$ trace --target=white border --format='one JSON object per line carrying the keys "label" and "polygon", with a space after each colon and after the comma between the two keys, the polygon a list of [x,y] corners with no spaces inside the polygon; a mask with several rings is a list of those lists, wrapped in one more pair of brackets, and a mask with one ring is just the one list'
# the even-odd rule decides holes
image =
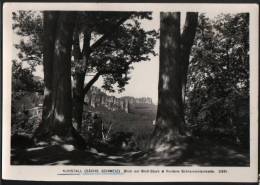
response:
{"label": "white border", "polygon": [[[258,39],[259,28],[258,21],[258,4],[195,4],[143,3],[145,4],[137,3],[58,3],[5,3],[3,7],[3,110],[3,119],[2,123],[3,127],[3,131],[2,172],[3,179],[16,180],[71,181],[109,181],[132,182],[198,182],[257,182],[257,176],[258,128]],[[117,175],[111,175],[65,176],[58,176],[57,174],[62,172],[63,169],[79,169],[83,170],[89,168],[86,166],[10,166],[10,135],[11,125],[10,121],[11,115],[11,70],[12,48],[12,11],[17,10],[80,10],[85,11],[90,10],[103,11],[152,11],[156,12],[163,11],[179,11],[183,12],[188,11],[229,13],[250,12],[250,104],[250,167],[186,167],[176,166],[172,167],[152,166],[132,166],[108,167],[90,166],[91,169],[133,169],[157,169],[161,170],[165,169],[176,170],[210,170],[212,169],[216,171],[221,170],[227,170],[229,173],[219,174],[220,173],[210,174],[189,173],[171,174],[167,173],[161,174],[146,173]]]}

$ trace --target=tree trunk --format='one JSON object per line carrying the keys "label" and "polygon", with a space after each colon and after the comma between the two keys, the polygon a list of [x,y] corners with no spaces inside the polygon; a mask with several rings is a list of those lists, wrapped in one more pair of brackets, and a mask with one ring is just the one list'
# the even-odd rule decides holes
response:
{"label": "tree trunk", "polygon": [[73,90],[73,95],[74,113],[74,117],[76,121],[77,125],[77,128],[79,132],[81,131],[82,123],[82,118],[84,106],[84,99],[85,95],[84,90],[84,85],[87,68],[88,61],[90,53],[90,44],[91,34],[90,32],[86,32],[84,33],[83,46],[82,52],[80,51],[79,42],[80,44],[79,37],[79,32],[76,32],[75,34],[73,48],[74,46],[74,60],[76,61],[75,74],[75,87]]}
{"label": "tree trunk", "polygon": [[52,12],[48,11],[44,11],[43,16],[44,37],[45,39],[43,45],[43,54],[44,52],[43,59],[44,81],[45,88],[44,89],[44,99],[43,106],[42,121],[40,125],[34,134],[34,136],[38,138],[38,137],[42,136],[44,139],[45,135],[49,132],[49,129],[48,129],[51,125],[51,114],[52,108],[51,110],[52,100],[52,88],[53,66],[53,56],[54,46],[56,34],[57,22],[59,15],[59,13],[54,11]]}
{"label": "tree trunk", "polygon": [[192,17],[192,21],[189,13],[187,16],[183,34],[183,35],[180,34],[180,13],[176,12],[174,13],[161,13],[160,20],[161,18],[160,33],[160,64],[159,75],[158,98],[158,107],[156,120],[156,124],[151,141],[151,148],[158,152],[170,151],[174,146],[179,145],[182,140],[185,136],[185,127],[183,99],[183,89],[186,83],[187,73],[189,61],[189,56],[196,29],[196,25],[193,20],[196,22],[197,17]]}
{"label": "tree trunk", "polygon": [[182,78],[180,58],[180,13],[161,13],[160,18],[160,58],[159,75],[158,98],[158,106],[155,129],[153,134],[153,138],[151,143],[151,147],[157,151],[164,151],[170,149],[174,142],[176,142],[181,132],[181,126],[184,122],[183,112],[182,97],[182,90],[181,85]]}
{"label": "tree trunk", "polygon": [[67,13],[60,13],[57,28],[54,53],[53,60],[53,68],[52,87],[53,91],[52,98],[53,96],[52,107],[52,127],[53,127],[52,131],[61,136],[66,136],[72,127],[72,110],[71,87],[71,57],[72,39],[72,35],[74,26],[73,24],[75,17],[75,13],[71,13],[65,12]]}
{"label": "tree trunk", "polygon": [[82,117],[84,106],[84,96],[85,98],[84,89],[84,81],[85,73],[81,74],[78,74],[78,72],[75,76],[75,80],[76,82],[75,87],[73,91],[74,109],[74,117],[76,121],[77,125],[77,128],[79,132],[81,131],[82,123]]}
{"label": "tree trunk", "polygon": [[83,74],[85,78],[86,72],[82,74],[77,74],[76,77],[76,86],[74,92],[74,117],[76,120],[78,127],[78,131],[81,131],[82,123],[82,118],[84,107],[84,98],[87,93],[90,89],[93,84],[97,81],[100,75],[98,72],[84,87],[84,81]]}
{"label": "tree trunk", "polygon": [[[72,125],[72,108],[71,85],[71,57],[72,39],[72,35],[74,27],[74,22],[76,14],[75,12],[63,12],[55,14],[55,16],[52,16],[53,12],[44,12],[44,18],[48,18],[43,22],[47,23],[44,26],[44,34],[47,36],[52,33],[48,30],[55,30],[56,34],[53,34],[56,36],[51,36],[52,40],[50,39],[53,42],[50,42],[47,38],[44,43],[44,76],[46,84],[45,85],[51,90],[47,89],[50,93],[46,93],[48,96],[45,95],[44,106],[43,121],[41,125],[35,134],[35,138],[41,140],[50,140],[53,136],[57,136],[66,142],[71,142],[75,145],[79,146],[84,144],[83,140],[75,131]],[[55,24],[52,18],[57,16],[57,23]]]}
{"label": "tree trunk", "polygon": [[196,30],[198,23],[198,13],[194,12],[187,12],[186,17],[185,23],[181,37],[181,59],[183,64],[182,75],[183,73],[182,80],[182,89],[183,95],[182,93],[183,99],[183,104],[185,104],[185,96],[187,79],[187,75],[189,63],[190,54],[192,46],[194,41]]}

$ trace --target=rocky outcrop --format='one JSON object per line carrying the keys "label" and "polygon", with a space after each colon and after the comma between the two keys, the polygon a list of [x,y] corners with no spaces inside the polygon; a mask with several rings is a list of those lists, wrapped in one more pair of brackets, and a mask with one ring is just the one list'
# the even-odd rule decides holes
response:
{"label": "rocky outcrop", "polygon": [[129,111],[129,107],[130,105],[141,104],[151,104],[153,105],[152,99],[148,97],[136,98],[127,96],[125,97],[118,98],[114,96],[109,96],[105,93],[100,90],[100,89],[96,87],[92,87],[90,91],[85,97],[84,101],[87,105],[92,107],[95,108],[100,107],[104,107],[111,111],[123,111],[128,113]]}
{"label": "rocky outcrop", "polygon": [[125,97],[121,97],[120,99],[128,101],[130,104],[153,104],[152,99],[148,97],[146,97],[136,98],[127,96]]}

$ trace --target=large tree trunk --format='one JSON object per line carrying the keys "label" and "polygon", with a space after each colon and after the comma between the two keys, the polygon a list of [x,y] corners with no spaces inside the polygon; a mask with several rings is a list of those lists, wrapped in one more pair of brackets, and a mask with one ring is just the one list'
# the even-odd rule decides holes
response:
{"label": "large tree trunk", "polygon": [[[187,17],[184,29],[183,35],[180,34],[180,13],[174,12],[176,13],[161,13],[160,34],[160,64],[159,75],[158,98],[158,106],[156,123],[151,142],[151,148],[158,152],[170,152],[173,147],[180,144],[180,143],[186,134],[185,127],[183,97],[183,89],[185,86],[186,82],[190,51],[195,34],[196,26],[191,20],[190,13]],[[183,38],[185,34],[188,38]],[[196,23],[197,18],[193,19]]]}
{"label": "large tree trunk", "polygon": [[[39,140],[48,140],[55,136],[59,137],[66,142],[71,142],[76,145],[82,145],[84,142],[75,131],[72,125],[72,108],[71,85],[71,59],[72,37],[74,26],[74,22],[76,14],[75,12],[62,12],[58,13],[48,12],[44,12],[44,35],[51,38],[44,41],[44,76],[46,89],[44,104],[43,121],[39,128],[36,131],[35,138]],[[76,139],[78,143],[75,143]]]}
{"label": "large tree trunk", "polygon": [[76,121],[78,131],[81,131],[82,123],[82,118],[84,106],[84,99],[85,95],[84,90],[84,85],[87,68],[89,56],[90,54],[90,44],[91,34],[90,32],[86,32],[84,33],[83,46],[82,52],[81,53],[80,47],[79,32],[76,31],[74,38],[74,42],[73,46],[74,50],[74,59],[76,63],[75,68],[75,88],[74,86],[73,91],[74,117]]}
{"label": "large tree trunk", "polygon": [[156,124],[151,145],[151,147],[157,151],[162,151],[169,150],[178,139],[181,133],[181,127],[184,123],[183,107],[182,100],[182,75],[181,71],[182,67],[180,61],[180,13],[161,13],[160,18],[160,58],[159,75],[158,98],[158,108],[156,120]]}
{"label": "large tree trunk", "polygon": [[65,12],[67,13],[60,13],[58,21],[56,36],[54,53],[53,60],[53,66],[52,89],[52,95],[53,99],[52,104],[52,111],[51,115],[52,119],[52,128],[53,126],[52,132],[62,136],[66,136],[72,127],[72,110],[71,87],[71,57],[72,39],[72,35],[74,26],[73,24],[75,17],[75,13],[71,13]]}
{"label": "large tree trunk", "polygon": [[52,12],[46,12],[46,10],[43,14],[43,18],[44,22],[43,24],[44,28],[44,36],[45,40],[43,46],[43,54],[44,52],[43,58],[44,82],[45,86],[44,93],[44,99],[43,106],[42,121],[38,129],[36,130],[35,135],[36,136],[41,135],[45,135],[42,133],[47,133],[49,128],[51,124],[51,117],[52,93],[52,86],[53,64],[53,56],[54,46],[56,34],[57,21],[58,19],[59,13],[54,11]]}

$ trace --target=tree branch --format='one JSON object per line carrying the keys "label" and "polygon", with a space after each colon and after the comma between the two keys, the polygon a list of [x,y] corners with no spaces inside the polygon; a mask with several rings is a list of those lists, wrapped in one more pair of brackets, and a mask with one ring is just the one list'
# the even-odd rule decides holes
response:
{"label": "tree branch", "polygon": [[40,63],[43,61],[38,57],[31,56],[23,59],[21,60],[24,61],[34,60]]}
{"label": "tree branch", "polygon": [[129,18],[131,18],[129,17],[133,14],[130,13],[128,14],[119,20],[115,25],[112,30],[111,30],[105,34],[98,40],[90,46],[90,52],[92,51],[105,41],[105,40],[113,34],[115,30]]}
{"label": "tree branch", "polygon": [[89,55],[91,51],[89,50],[91,50],[90,46],[91,36],[91,32],[89,31],[85,31],[87,32],[84,32],[83,44],[82,55],[87,57],[87,55]]}
{"label": "tree branch", "polygon": [[94,76],[87,84],[84,88],[84,94],[86,94],[94,83],[97,81],[101,74],[101,72],[100,74],[99,72],[94,75]]}
{"label": "tree branch", "polygon": [[[113,34],[116,29],[128,19],[129,19],[132,14],[131,12],[123,17],[117,22],[113,28],[113,29],[106,33],[98,40],[90,46],[89,47],[84,49],[84,46],[83,48],[84,55],[87,57],[90,53],[100,45],[108,38]],[[97,72],[94,76],[88,83],[84,88],[84,94],[86,94],[94,83],[95,83],[102,74],[106,74],[108,73],[108,70],[107,73],[105,72]],[[84,37],[84,44],[85,46],[85,35]],[[87,38],[86,37],[86,41],[89,41],[91,40],[87,40]]]}

